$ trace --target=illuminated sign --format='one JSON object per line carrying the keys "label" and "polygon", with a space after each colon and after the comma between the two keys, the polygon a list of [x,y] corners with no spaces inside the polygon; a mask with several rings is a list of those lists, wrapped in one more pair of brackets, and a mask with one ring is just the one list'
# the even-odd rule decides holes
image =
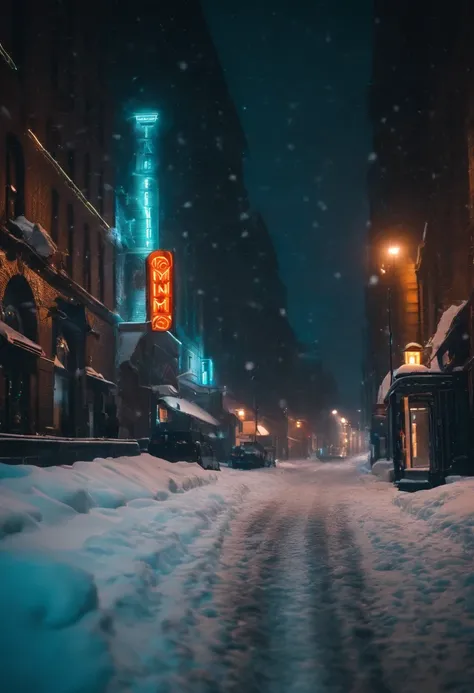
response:
{"label": "illuminated sign", "polygon": [[158,250],[151,253],[147,259],[148,281],[148,316],[151,323],[151,329],[154,331],[164,332],[171,329],[173,318],[173,256],[171,252],[162,250]]}
{"label": "illuminated sign", "polygon": [[135,119],[137,123],[144,123],[142,124],[155,123],[158,119],[158,114],[156,113],[149,113],[151,114],[135,115]]}

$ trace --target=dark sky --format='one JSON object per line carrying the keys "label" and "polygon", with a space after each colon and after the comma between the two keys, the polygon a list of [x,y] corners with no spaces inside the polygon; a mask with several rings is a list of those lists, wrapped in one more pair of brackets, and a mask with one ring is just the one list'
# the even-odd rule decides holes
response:
{"label": "dark sky", "polygon": [[368,207],[366,197],[366,176],[371,143],[367,111],[367,89],[370,76],[372,8],[369,0],[203,0],[204,8],[249,144],[246,178],[252,202],[264,215],[279,255],[282,277],[288,288],[290,320],[300,339],[318,344],[323,360],[337,377],[341,394],[339,405],[358,406],[361,376],[363,309],[363,268]]}

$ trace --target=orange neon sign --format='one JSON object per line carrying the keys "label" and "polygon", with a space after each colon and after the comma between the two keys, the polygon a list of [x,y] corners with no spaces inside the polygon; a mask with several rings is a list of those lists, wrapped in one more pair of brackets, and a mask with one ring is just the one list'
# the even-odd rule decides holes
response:
{"label": "orange neon sign", "polygon": [[148,281],[148,294],[147,298],[148,308],[148,315],[151,322],[151,329],[154,331],[164,332],[170,330],[173,322],[174,295],[173,288],[173,256],[171,252],[162,250],[158,250],[151,253],[147,259]]}

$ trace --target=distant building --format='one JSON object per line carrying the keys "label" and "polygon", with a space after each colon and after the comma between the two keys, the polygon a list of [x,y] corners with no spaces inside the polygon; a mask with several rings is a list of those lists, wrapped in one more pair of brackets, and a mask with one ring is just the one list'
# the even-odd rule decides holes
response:
{"label": "distant building", "polygon": [[91,22],[82,3],[71,0],[36,3],[29,0],[6,0],[0,8],[0,79],[2,86],[0,125],[0,281],[0,431],[20,434],[36,433],[73,436],[105,436],[106,411],[113,412],[115,369],[115,268],[113,171],[110,158],[111,130],[110,105],[104,71],[100,8]]}
{"label": "distant building", "polygon": [[[256,398],[262,415],[268,414],[274,423],[270,433],[286,432],[286,422],[281,404],[290,383],[288,370],[296,351],[296,342],[286,316],[286,298],[270,236],[262,218],[251,210],[242,172],[246,141],[198,1],[156,3],[143,0],[137,4],[121,6],[110,15],[114,27],[110,81],[123,108],[117,117],[118,185],[121,189],[118,202],[117,223],[122,239],[118,291],[119,311],[125,322],[121,327],[117,364],[129,394],[120,386],[126,430],[145,435],[164,417],[177,417],[162,404],[170,386],[217,418],[229,444],[236,424],[235,409],[229,402],[241,402],[247,411],[254,411]],[[175,271],[175,310],[172,331],[153,335],[139,312],[143,309],[144,263],[145,251],[138,247],[146,219],[150,217],[154,247],[174,252]],[[153,196],[158,208],[146,216],[144,201],[145,188],[137,190],[145,174],[139,152],[137,115],[158,114],[153,133]],[[134,40],[129,40],[132,25]]]}

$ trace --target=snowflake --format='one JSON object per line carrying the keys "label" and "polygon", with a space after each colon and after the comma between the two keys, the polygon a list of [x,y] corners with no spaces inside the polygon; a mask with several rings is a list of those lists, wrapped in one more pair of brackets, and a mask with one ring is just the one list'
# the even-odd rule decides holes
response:
{"label": "snowflake", "polygon": [[182,237],[184,238],[188,238],[189,234],[187,231],[185,231],[182,233]]}
{"label": "snowflake", "polygon": [[249,232],[248,231],[244,231],[241,233],[241,237],[244,238],[248,237],[249,236]]}
{"label": "snowflake", "polygon": [[192,206],[192,202],[190,201],[186,201],[183,206],[185,208],[191,208]]}
{"label": "snowflake", "polygon": [[325,202],[321,200],[320,199],[317,203],[319,208],[323,211],[327,211],[328,208]]}
{"label": "snowflake", "polygon": [[379,280],[379,277],[376,275],[372,275],[369,279],[369,285],[375,286],[374,285],[378,284]]}
{"label": "snowflake", "polygon": [[179,68],[183,71],[187,70],[188,68],[188,64],[184,61],[180,61],[178,64]]}
{"label": "snowflake", "polygon": [[246,212],[242,212],[244,213],[241,213],[239,218],[241,221],[248,220],[249,218],[249,214]]}
{"label": "snowflake", "polygon": [[368,157],[368,161],[371,162],[375,162],[377,159],[378,158],[376,153],[375,152],[371,152]]}
{"label": "snowflake", "polygon": [[287,145],[287,149],[290,151],[294,151],[295,149],[295,145],[292,143],[288,143]]}
{"label": "snowflake", "polygon": [[285,308],[281,308],[280,307],[279,312],[282,317],[286,316],[287,313]]}
{"label": "snowflake", "polygon": [[255,365],[253,362],[249,361],[245,363],[245,369],[250,372],[250,371],[254,370],[255,366]]}
{"label": "snowflake", "polygon": [[179,134],[177,138],[177,141],[180,146],[182,146],[186,145],[186,140],[183,136],[182,134]]}
{"label": "snowflake", "polygon": [[121,139],[121,135],[117,133],[115,133],[111,136],[116,140],[120,140]]}
{"label": "snowflake", "polygon": [[237,179],[237,176],[234,174],[230,174],[229,176],[229,180],[234,181],[238,180]]}
{"label": "snowflake", "polygon": [[341,272],[336,272],[335,271],[334,276],[336,279],[341,279],[342,275]]}

